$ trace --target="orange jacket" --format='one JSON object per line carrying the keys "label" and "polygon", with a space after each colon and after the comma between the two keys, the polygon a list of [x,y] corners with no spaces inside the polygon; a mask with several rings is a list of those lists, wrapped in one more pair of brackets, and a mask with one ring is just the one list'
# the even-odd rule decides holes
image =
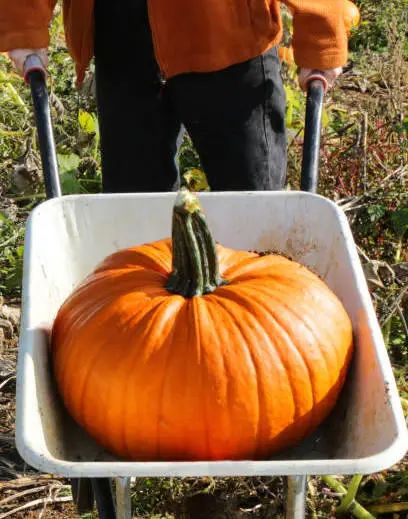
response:
{"label": "orange jacket", "polygon": [[[148,0],[149,14],[157,60],[164,76],[170,77],[180,73],[215,71],[257,56],[281,40],[282,28],[278,0]],[[294,13],[294,38],[293,43],[296,63],[301,67],[326,69],[344,65],[347,59],[347,34],[344,21],[344,0],[283,0]],[[0,0],[0,52],[20,48],[36,48],[47,47],[49,42],[48,27],[56,0]],[[93,54],[93,16],[94,0],[64,0],[64,19],[67,44],[70,52],[76,63],[78,82],[82,81],[86,69]]]}

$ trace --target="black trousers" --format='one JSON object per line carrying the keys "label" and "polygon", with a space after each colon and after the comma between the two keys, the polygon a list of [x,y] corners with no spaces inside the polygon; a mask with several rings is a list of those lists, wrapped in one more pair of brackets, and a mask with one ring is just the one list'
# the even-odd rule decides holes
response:
{"label": "black trousers", "polygon": [[276,48],[260,56],[217,72],[183,74],[163,81],[155,59],[147,11],[146,0],[121,0],[116,2],[96,0],[95,15],[95,56],[97,103],[101,137],[101,148],[104,192],[141,192],[170,191],[177,184],[178,172],[176,157],[182,134],[182,125],[186,128],[198,153],[212,190],[274,190],[283,187],[286,168],[285,99]]}

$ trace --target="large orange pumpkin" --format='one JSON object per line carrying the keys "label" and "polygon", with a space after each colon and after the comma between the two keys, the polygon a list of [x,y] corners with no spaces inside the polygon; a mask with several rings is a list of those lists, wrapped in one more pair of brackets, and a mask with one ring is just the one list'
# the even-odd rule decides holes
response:
{"label": "large orange pumpkin", "polygon": [[261,255],[251,252],[233,250],[214,243],[195,197],[183,191],[179,196],[173,214],[173,244],[167,239],[120,251],[110,256],[77,288],[60,309],[53,326],[51,349],[55,374],[60,393],[70,413],[97,441],[122,458],[136,460],[202,460],[263,458],[300,440],[317,427],[331,411],[342,387],[352,350],[352,331],[350,321],[340,301],[315,274],[299,264],[279,255]]}

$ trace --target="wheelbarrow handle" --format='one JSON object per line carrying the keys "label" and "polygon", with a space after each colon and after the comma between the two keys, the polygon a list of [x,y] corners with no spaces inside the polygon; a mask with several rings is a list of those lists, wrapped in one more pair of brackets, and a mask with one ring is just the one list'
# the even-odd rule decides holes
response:
{"label": "wheelbarrow handle", "polygon": [[46,85],[46,73],[41,61],[37,55],[33,54],[27,57],[24,66],[24,77],[26,81],[30,86],[38,135],[43,172],[47,198],[52,198],[61,196],[61,190],[58,171],[58,167],[55,144],[50,111],[48,91]]}
{"label": "wheelbarrow handle", "polygon": [[[46,83],[46,72],[40,59],[35,53],[27,57],[24,66],[24,79],[30,85],[40,149],[46,191],[46,195],[48,199],[62,196],[59,178],[58,167],[48,94]],[[73,480],[72,487],[75,491],[77,508],[85,507],[83,511],[92,511],[94,503],[94,497],[96,498],[97,506],[100,519],[115,519],[116,515],[109,478],[98,478],[82,480],[83,484],[80,488],[78,480]]]}
{"label": "wheelbarrow handle", "polygon": [[301,180],[301,190],[316,193],[317,190],[319,171],[320,139],[321,129],[321,121],[324,95],[327,88],[327,80],[322,76],[317,74],[310,77],[307,87],[307,94],[305,123]]}

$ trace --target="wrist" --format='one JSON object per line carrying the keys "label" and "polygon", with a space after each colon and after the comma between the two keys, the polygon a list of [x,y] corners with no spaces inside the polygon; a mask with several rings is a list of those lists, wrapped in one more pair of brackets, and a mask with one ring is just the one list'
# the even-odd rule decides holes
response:
{"label": "wrist", "polygon": [[14,49],[8,52],[8,55],[14,66],[20,75],[24,77],[24,69],[25,63],[28,57],[33,54],[37,56],[41,63],[44,70],[48,67],[48,60],[47,49],[43,48],[37,49],[32,49],[26,48],[24,49]]}
{"label": "wrist", "polygon": [[320,69],[300,68],[299,73],[299,83],[302,89],[306,90],[309,82],[313,79],[320,79],[325,85],[325,90],[332,88],[337,78],[342,72],[342,67],[335,67],[337,68]]}

